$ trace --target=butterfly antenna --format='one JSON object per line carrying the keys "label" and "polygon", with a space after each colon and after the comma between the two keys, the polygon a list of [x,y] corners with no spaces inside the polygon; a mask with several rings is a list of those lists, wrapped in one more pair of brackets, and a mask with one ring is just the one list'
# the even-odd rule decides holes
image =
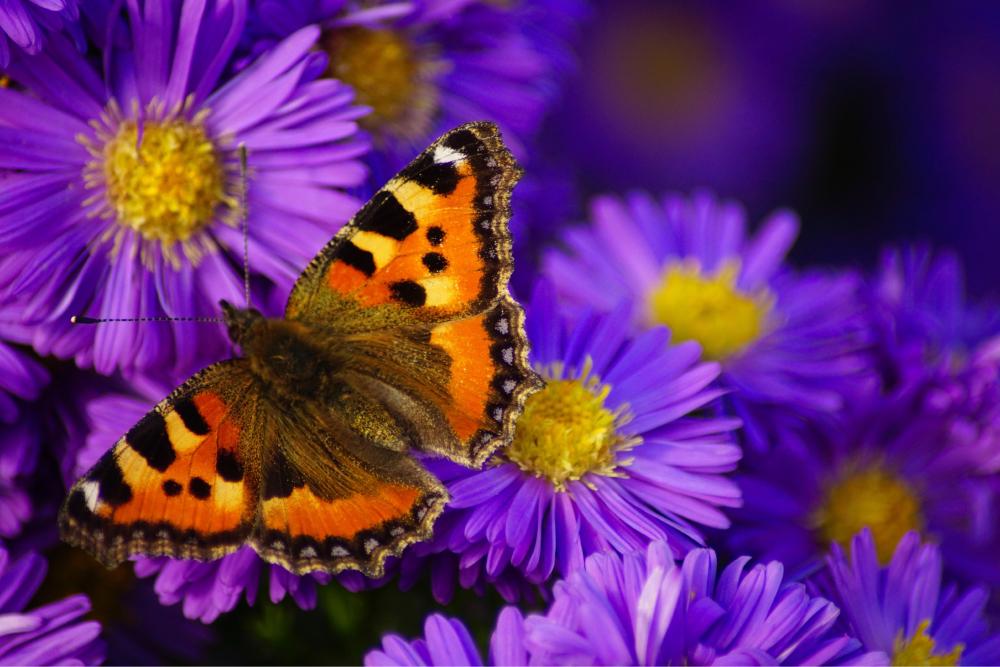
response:
{"label": "butterfly antenna", "polygon": [[250,273],[248,251],[249,244],[248,239],[248,206],[247,202],[248,184],[248,161],[246,145],[242,143],[238,146],[240,167],[240,209],[243,238],[244,282],[246,307],[251,308]]}
{"label": "butterfly antenna", "polygon": [[215,317],[147,317],[125,318],[92,318],[87,316],[75,315],[70,318],[71,324],[90,324],[113,323],[161,322],[190,322],[221,323],[225,321],[223,318]]}

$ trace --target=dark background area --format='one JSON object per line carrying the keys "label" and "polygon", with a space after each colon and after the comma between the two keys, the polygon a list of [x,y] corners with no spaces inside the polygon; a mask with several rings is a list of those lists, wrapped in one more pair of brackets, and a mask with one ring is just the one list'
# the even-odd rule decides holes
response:
{"label": "dark background area", "polygon": [[705,187],[722,197],[742,200],[753,222],[776,208],[790,207],[802,217],[802,233],[793,255],[798,264],[819,262],[871,266],[884,244],[926,240],[958,251],[966,263],[970,291],[979,295],[993,294],[1000,270],[995,257],[1000,238],[1000,3],[904,3],[771,1],[750,3],[645,1],[599,2],[580,42],[580,68],[545,131],[553,153],[565,156],[563,168],[576,172],[583,195],[640,188],[655,193]]}

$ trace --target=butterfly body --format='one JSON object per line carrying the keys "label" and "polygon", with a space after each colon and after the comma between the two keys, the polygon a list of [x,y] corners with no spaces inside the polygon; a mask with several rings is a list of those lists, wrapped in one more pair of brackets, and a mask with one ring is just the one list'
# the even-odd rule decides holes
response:
{"label": "butterfly body", "polygon": [[297,572],[355,569],[379,577],[386,557],[400,552],[408,543],[427,538],[448,497],[444,486],[425,470],[414,453],[433,454],[475,467],[512,438],[515,418],[538,381],[528,366],[522,311],[506,291],[512,262],[508,229],[510,191],[520,172],[491,124],[470,124],[445,135],[380,191],[307,267],[292,291],[284,318],[267,318],[254,309],[221,304],[228,332],[241,355],[205,368],[172,393],[136,425],[71,490],[60,517],[62,536],[111,566],[136,553],[211,560],[249,543],[262,557]]}

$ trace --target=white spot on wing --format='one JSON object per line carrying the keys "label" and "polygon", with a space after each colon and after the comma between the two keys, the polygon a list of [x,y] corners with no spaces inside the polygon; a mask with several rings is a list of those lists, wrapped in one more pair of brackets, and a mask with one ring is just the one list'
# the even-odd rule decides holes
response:
{"label": "white spot on wing", "polygon": [[300,557],[305,558],[314,558],[317,556],[317,552],[315,550],[312,546],[308,546],[303,548],[300,553]]}
{"label": "white spot on wing", "polygon": [[96,512],[97,505],[99,500],[99,484],[95,481],[88,481],[81,484],[81,489],[84,495],[87,507],[92,512]]}
{"label": "white spot on wing", "polygon": [[504,392],[509,394],[513,391],[517,384],[515,380],[509,379],[504,381],[503,388]]}
{"label": "white spot on wing", "polygon": [[370,554],[378,545],[378,541],[373,538],[370,538],[364,542],[363,546],[366,552]]}
{"label": "white spot on wing", "polygon": [[330,551],[332,557],[345,557],[349,555],[348,550],[343,547],[339,546],[333,546]]}
{"label": "white spot on wing", "polygon": [[401,535],[405,532],[405,529],[398,526],[390,530],[390,535],[397,537]]}
{"label": "white spot on wing", "polygon": [[507,335],[509,332],[509,323],[506,318],[502,318],[497,321],[495,327],[496,331],[502,335]]}
{"label": "white spot on wing", "polygon": [[459,162],[465,159],[465,154],[440,144],[434,151],[434,162],[439,164]]}
{"label": "white spot on wing", "polygon": [[514,360],[514,353],[513,348],[507,347],[502,350],[502,357],[505,363],[512,364]]}
{"label": "white spot on wing", "polygon": [[499,422],[502,421],[503,416],[503,412],[502,408],[496,408],[493,413],[493,416],[494,420]]}

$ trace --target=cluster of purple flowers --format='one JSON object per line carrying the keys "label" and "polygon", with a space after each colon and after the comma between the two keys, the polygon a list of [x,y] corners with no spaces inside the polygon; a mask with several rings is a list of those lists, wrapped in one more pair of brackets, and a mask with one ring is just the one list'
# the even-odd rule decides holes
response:
{"label": "cluster of purple flowers", "polygon": [[[361,589],[428,583],[434,599],[447,604],[459,589],[499,593],[510,605],[500,612],[485,661],[491,664],[996,664],[999,660],[1000,568],[1000,309],[966,298],[959,259],[921,245],[889,249],[875,268],[799,268],[787,261],[801,223],[784,210],[751,227],[741,206],[701,191],[655,197],[640,192],[594,197],[586,223],[575,225],[565,201],[575,191],[535,147],[540,128],[574,62],[572,46],[590,10],[583,0],[356,2],[345,0],[0,0],[0,617],[0,663],[134,662],[165,654],[127,638],[119,619],[136,613],[205,644],[205,625],[260,595],[311,610],[323,585]],[[527,400],[512,443],[479,470],[429,458],[425,463],[452,495],[431,539],[408,548],[377,582],[355,573],[294,575],[245,548],[211,563],[145,557],[114,575],[117,610],[95,613],[80,581],[89,570],[56,546],[55,512],[67,487],[179,380],[230,352],[222,327],[187,321],[74,328],[70,315],[134,319],[213,315],[219,299],[243,302],[241,198],[247,196],[252,299],[274,317],[301,268],[383,181],[441,132],[468,120],[494,119],[529,174],[514,205],[518,297],[525,306],[532,365],[546,384]],[[462,620],[429,612],[421,639],[389,635],[364,658],[371,665],[484,664],[484,655]],[[543,605],[535,614],[516,607],[527,600]]]}

